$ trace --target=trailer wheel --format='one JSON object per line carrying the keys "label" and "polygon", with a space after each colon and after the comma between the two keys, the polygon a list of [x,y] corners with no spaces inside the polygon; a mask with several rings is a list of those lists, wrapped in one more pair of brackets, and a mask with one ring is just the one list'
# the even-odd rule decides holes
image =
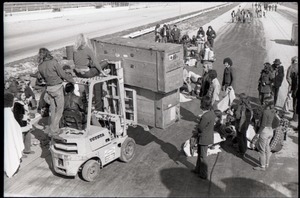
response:
{"label": "trailer wheel", "polygon": [[100,167],[99,163],[95,160],[90,160],[86,162],[83,167],[82,172],[82,176],[84,180],[89,181],[87,182],[94,181],[96,179],[100,172]]}
{"label": "trailer wheel", "polygon": [[121,147],[121,153],[120,160],[124,162],[128,162],[132,160],[135,154],[135,146],[136,146],[135,142],[132,138],[128,137],[123,143]]}

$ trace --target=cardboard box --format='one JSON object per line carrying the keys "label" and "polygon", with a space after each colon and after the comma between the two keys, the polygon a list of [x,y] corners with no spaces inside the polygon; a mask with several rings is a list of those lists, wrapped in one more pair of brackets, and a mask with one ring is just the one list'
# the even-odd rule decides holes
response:
{"label": "cardboard box", "polygon": [[123,38],[103,39],[102,40],[96,38],[91,39],[97,58],[100,60],[107,59],[113,61],[122,60],[122,65],[124,69],[124,80],[125,84],[151,90],[155,92],[167,93],[181,87],[183,83],[183,68],[184,64],[183,57],[183,49],[182,45],[167,43],[157,43],[146,41],[140,41],[132,39]]}

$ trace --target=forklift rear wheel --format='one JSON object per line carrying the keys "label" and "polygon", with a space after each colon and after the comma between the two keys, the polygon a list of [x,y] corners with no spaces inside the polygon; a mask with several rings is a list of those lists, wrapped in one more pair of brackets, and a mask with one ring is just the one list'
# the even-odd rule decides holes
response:
{"label": "forklift rear wheel", "polygon": [[82,175],[83,179],[90,182],[90,181],[94,181],[96,179],[100,172],[100,167],[99,163],[95,160],[90,160],[86,162],[83,167],[82,171]]}
{"label": "forklift rear wheel", "polygon": [[135,154],[135,142],[132,138],[128,137],[123,143],[121,147],[121,153],[120,160],[124,162],[128,162],[132,160]]}

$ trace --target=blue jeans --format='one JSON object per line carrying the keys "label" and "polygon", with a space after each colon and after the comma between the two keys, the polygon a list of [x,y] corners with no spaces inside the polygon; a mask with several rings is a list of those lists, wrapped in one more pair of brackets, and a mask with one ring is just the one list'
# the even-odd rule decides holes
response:
{"label": "blue jeans", "polygon": [[61,83],[60,85],[50,86],[47,87],[47,91],[44,97],[45,101],[49,104],[50,104],[50,132],[53,133],[58,133],[59,131],[59,126],[60,120],[62,116],[64,108],[64,93],[63,86]]}
{"label": "blue jeans", "polygon": [[271,152],[270,143],[271,139],[273,136],[273,129],[270,127],[265,127],[262,131],[259,137],[258,144],[259,155],[261,166],[261,167],[265,167],[267,165],[265,164],[269,165],[269,160],[272,153]]}

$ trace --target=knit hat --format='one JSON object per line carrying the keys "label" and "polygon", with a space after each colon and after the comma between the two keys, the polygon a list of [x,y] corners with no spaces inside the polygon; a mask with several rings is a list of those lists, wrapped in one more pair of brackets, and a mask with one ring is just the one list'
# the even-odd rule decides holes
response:
{"label": "knit hat", "polygon": [[13,106],[14,96],[12,93],[8,92],[6,93],[4,93],[4,107],[12,107]]}
{"label": "knit hat", "polygon": [[223,60],[223,64],[227,63],[225,62],[227,62],[231,67],[233,63],[232,60],[228,57]]}

